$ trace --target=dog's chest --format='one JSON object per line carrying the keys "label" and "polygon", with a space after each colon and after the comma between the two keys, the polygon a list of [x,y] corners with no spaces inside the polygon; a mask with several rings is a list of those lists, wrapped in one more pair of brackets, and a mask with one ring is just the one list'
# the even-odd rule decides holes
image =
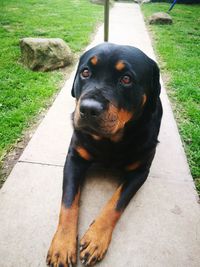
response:
{"label": "dog's chest", "polygon": [[92,152],[95,161],[99,162],[105,165],[106,166],[114,166],[121,167],[126,164],[131,160],[137,160],[140,154],[139,151],[141,146],[140,146],[135,142],[130,142],[124,143],[126,142],[120,143],[114,143],[107,140],[100,142],[93,147]]}

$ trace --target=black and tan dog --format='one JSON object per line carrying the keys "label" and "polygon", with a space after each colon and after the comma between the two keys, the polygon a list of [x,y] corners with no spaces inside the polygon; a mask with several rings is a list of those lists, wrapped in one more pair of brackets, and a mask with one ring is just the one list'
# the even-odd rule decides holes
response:
{"label": "black and tan dog", "polygon": [[74,266],[76,262],[78,210],[81,186],[86,173],[92,163],[98,162],[110,167],[115,167],[123,172],[123,182],[108,202],[80,241],[80,256],[82,263],[88,266],[92,265],[103,258],[110,243],[113,230],[123,211],[133,196],[146,180],[155,153],[162,114],[162,108],[159,96],[160,92],[159,71],[157,64],[138,49],[130,46],[123,46],[106,43],[97,46],[88,51],[81,57],[72,90],[72,96],[76,98],[76,106],[73,116],[74,131],[65,164],[64,171],[62,202],[58,227],[49,250],[46,263],[51,266],[66,267]]}

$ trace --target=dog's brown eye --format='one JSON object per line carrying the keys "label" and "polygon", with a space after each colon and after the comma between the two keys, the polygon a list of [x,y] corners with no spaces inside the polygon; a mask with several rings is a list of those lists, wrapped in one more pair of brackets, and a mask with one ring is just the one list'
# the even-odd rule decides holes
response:
{"label": "dog's brown eye", "polygon": [[125,85],[130,85],[132,82],[132,80],[130,76],[128,75],[124,75],[121,79],[121,83]]}
{"label": "dog's brown eye", "polygon": [[88,78],[90,76],[90,72],[86,67],[81,73],[81,77],[84,78]]}

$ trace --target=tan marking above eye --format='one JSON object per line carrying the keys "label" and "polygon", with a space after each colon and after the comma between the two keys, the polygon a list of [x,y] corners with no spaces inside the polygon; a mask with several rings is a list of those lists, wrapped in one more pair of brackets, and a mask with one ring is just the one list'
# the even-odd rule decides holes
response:
{"label": "tan marking above eye", "polygon": [[115,68],[119,71],[123,70],[125,67],[125,63],[121,60],[117,62],[115,66]]}
{"label": "tan marking above eye", "polygon": [[90,61],[92,61],[90,62],[94,65],[97,65],[98,61],[98,60],[97,56],[93,56]]}

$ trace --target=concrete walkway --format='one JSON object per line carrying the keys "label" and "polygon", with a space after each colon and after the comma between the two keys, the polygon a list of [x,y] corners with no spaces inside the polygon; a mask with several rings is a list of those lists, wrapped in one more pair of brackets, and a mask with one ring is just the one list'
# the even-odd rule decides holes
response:
{"label": "concrete walkway", "polygon": [[[112,242],[105,258],[98,266],[107,267],[200,267],[200,213],[196,194],[176,125],[164,88],[162,88],[162,99],[164,107],[164,114],[160,136],[160,144],[148,180],[133,199],[120,220],[114,232]],[[73,79],[73,75],[67,82],[34,135],[3,187],[0,194],[0,267],[30,267],[45,266],[45,258],[53,234],[56,228],[61,197],[62,171],[72,131],[70,119],[70,115],[74,106],[74,100],[69,96]],[[117,3],[111,12],[110,41],[112,42],[137,46],[151,57],[155,58],[149,37],[146,30],[139,6],[135,4]],[[116,183],[104,178],[109,174],[103,173],[103,178],[90,176],[84,188],[81,201],[79,237],[81,237],[89,225],[115,189]],[[103,41],[103,31],[101,26],[91,46]]]}

